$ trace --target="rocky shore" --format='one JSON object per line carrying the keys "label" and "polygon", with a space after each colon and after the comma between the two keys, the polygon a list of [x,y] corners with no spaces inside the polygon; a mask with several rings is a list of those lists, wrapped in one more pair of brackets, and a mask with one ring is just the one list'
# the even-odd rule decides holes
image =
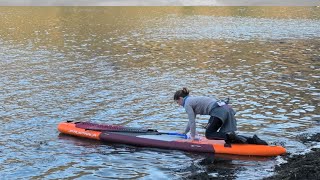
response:
{"label": "rocky shore", "polygon": [[[287,163],[281,165],[276,167],[275,170],[275,175],[271,177],[266,178],[263,180],[280,180],[278,179],[285,180],[313,180],[320,179],[320,149],[318,148],[313,148],[312,151],[306,154],[302,155],[295,155],[286,159]],[[316,134],[311,137],[302,138],[301,141],[305,143],[311,141],[316,142],[320,142],[320,134]]]}
{"label": "rocky shore", "polygon": [[[288,154],[283,157],[287,162],[275,167],[275,172],[273,176],[262,179],[265,180],[309,180],[313,180],[320,179],[320,148],[313,148],[309,153],[301,155],[292,155]],[[194,174],[187,177],[185,179],[201,180],[216,179],[225,179],[229,180],[236,179],[235,172],[227,172],[223,173],[223,167],[220,171],[217,166],[214,166],[216,172],[217,171],[222,172],[223,177],[219,178],[220,177],[214,177],[210,176],[208,172],[203,172]],[[299,138],[301,142],[305,143],[314,142],[320,142],[320,133],[312,136],[311,137],[307,136]],[[209,171],[211,166],[218,159],[212,159],[212,162],[208,162],[208,159],[206,159],[206,162],[200,162],[200,165],[204,167]],[[192,169],[193,172],[196,167],[194,166]]]}

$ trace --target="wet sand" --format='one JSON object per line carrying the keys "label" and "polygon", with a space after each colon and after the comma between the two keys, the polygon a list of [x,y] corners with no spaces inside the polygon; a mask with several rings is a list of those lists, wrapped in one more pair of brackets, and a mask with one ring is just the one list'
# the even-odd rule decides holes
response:
{"label": "wet sand", "polygon": [[[284,160],[287,162],[275,167],[275,171],[274,175],[263,179],[264,180],[276,180],[281,179],[292,180],[294,179],[299,180],[320,179],[320,148],[313,148],[309,153],[302,155],[292,155],[288,154],[283,156]],[[237,169],[234,169],[232,173],[229,168],[229,170],[225,170],[223,167],[219,168],[223,164],[222,160],[214,159],[210,160],[206,159],[205,161],[201,161],[199,164],[202,168],[207,170],[205,172],[195,173],[185,178],[186,179],[200,180],[213,179],[236,179],[236,173]],[[320,133],[314,135],[310,137],[306,136],[307,137],[298,137],[302,143],[320,142]],[[192,166],[185,170],[196,172],[200,168],[196,166]],[[212,170],[221,174],[217,177],[213,177],[209,174],[213,171]],[[228,161],[224,161],[228,163]]]}

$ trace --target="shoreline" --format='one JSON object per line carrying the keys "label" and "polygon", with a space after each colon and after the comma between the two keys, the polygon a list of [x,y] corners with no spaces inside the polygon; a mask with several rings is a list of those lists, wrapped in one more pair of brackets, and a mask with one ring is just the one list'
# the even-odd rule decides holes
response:
{"label": "shoreline", "polygon": [[[292,155],[288,154],[283,156],[283,158],[286,162],[279,165],[275,166],[274,170],[274,174],[268,177],[262,178],[264,180],[292,179],[303,180],[316,179],[320,179],[320,148],[311,148],[311,151],[305,154]],[[207,171],[190,175],[182,179],[204,180],[211,179],[222,179],[220,180],[227,179],[235,179],[237,178],[234,172],[228,172],[222,168],[215,166],[215,169],[221,171],[224,177],[213,177],[208,174],[210,174],[209,170],[212,165],[214,165],[214,161],[217,161],[217,159],[213,159],[209,162],[200,162],[200,166],[204,167]],[[302,143],[320,142],[320,133],[310,136],[308,136],[299,138]],[[195,172],[199,167],[193,166],[184,171],[191,171]]]}
{"label": "shoreline", "polygon": [[[263,179],[264,180],[268,180],[289,179],[305,180],[314,179],[320,179],[320,148],[312,148],[311,151],[305,154],[299,155],[288,156],[284,159],[288,162],[279,165],[275,167],[275,171],[274,175]],[[320,142],[320,133],[319,133],[309,137],[305,137],[301,138],[302,143],[311,142]]]}

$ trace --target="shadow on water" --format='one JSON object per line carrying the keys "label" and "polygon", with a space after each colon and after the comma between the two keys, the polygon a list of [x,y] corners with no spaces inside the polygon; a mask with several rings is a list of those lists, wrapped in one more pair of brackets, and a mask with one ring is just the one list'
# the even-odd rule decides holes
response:
{"label": "shadow on water", "polygon": [[[273,161],[275,157],[265,157],[243,156],[234,155],[220,154],[209,154],[204,153],[200,154],[191,154],[193,158],[198,160],[194,162],[188,167],[179,171],[191,173],[184,179],[235,179],[238,177],[238,173],[245,170],[246,166],[250,166],[250,161],[255,163]],[[240,164],[236,163],[239,162]]]}

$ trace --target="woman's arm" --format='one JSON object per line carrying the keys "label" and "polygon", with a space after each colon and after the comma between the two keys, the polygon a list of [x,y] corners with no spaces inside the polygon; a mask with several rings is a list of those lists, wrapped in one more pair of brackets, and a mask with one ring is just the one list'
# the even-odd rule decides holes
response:
{"label": "woman's arm", "polygon": [[196,120],[196,115],[193,110],[191,106],[187,105],[185,107],[186,113],[187,111],[189,121],[185,132],[188,133],[190,130],[191,134],[191,138],[193,139],[195,138],[196,130],[196,125],[195,118]]}

